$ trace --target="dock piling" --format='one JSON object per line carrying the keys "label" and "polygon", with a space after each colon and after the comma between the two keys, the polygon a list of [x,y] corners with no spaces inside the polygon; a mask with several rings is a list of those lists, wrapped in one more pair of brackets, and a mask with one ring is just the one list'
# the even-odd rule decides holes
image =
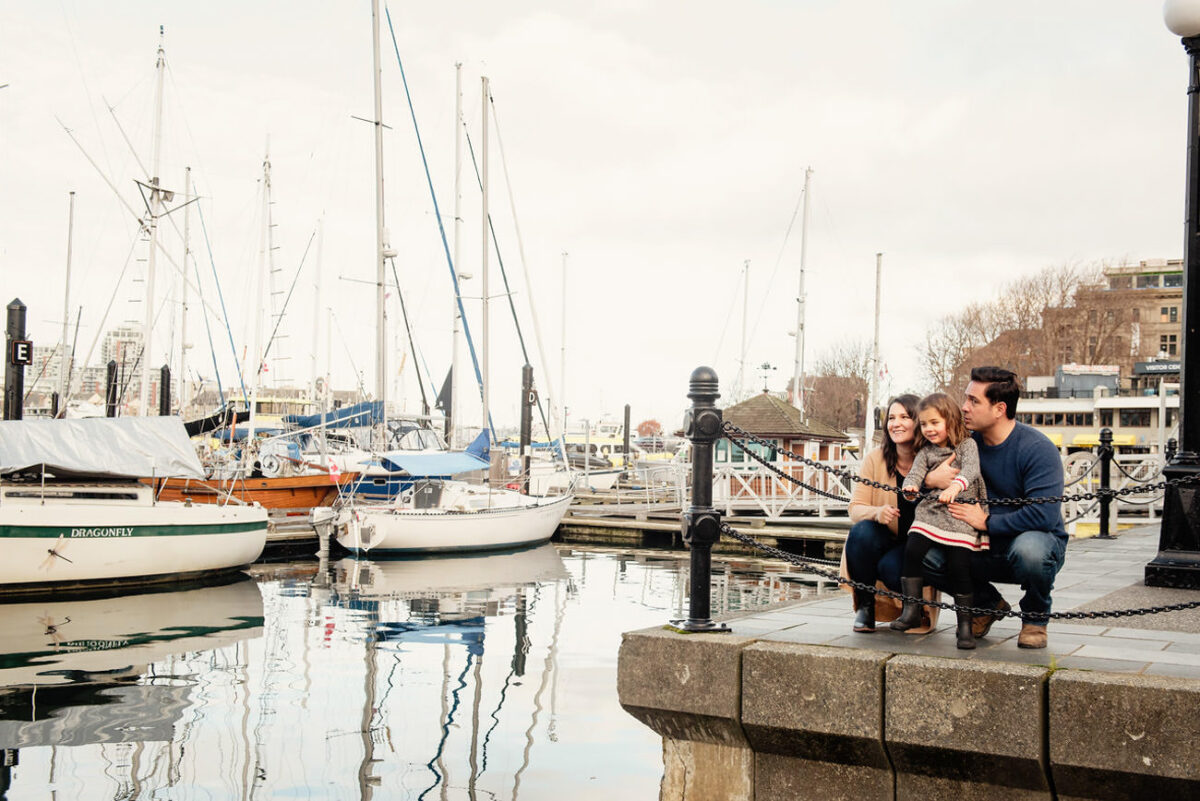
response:
{"label": "dock piling", "polygon": [[1100,478],[1100,488],[1102,493],[1099,502],[1099,532],[1096,539],[1113,539],[1110,530],[1110,512],[1113,502],[1112,496],[1107,493],[1111,486],[1111,467],[1113,456],[1113,433],[1111,428],[1105,427],[1100,430],[1099,438]]}

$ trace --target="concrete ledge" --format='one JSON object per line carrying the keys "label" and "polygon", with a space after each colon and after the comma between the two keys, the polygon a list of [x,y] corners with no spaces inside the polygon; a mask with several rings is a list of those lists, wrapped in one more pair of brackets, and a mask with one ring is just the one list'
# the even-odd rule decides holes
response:
{"label": "concrete ledge", "polygon": [[1132,675],[1119,675],[1074,671],[1056,671],[1049,683],[1050,764],[1054,784],[1062,801],[1081,799],[1127,801],[1155,798],[1196,798],[1200,781],[1200,755],[1196,754],[1200,737],[1200,680]]}
{"label": "concrete ledge", "polygon": [[756,751],[818,759],[852,760],[856,764],[887,768],[888,758],[883,746],[883,713],[884,667],[892,654],[885,652],[777,642],[758,642],[743,650],[742,700],[742,724]]}
{"label": "concrete ledge", "polygon": [[886,672],[885,740],[896,771],[896,798],[1021,799],[1050,799],[1052,795],[1046,771],[1045,709],[1045,683],[1050,670],[1046,667],[900,655],[887,662]]}
{"label": "concrete ledge", "polygon": [[618,698],[625,710],[662,736],[699,742],[747,747],[741,724],[741,651],[755,639],[727,634],[681,634],[660,628],[624,633],[618,663]]}

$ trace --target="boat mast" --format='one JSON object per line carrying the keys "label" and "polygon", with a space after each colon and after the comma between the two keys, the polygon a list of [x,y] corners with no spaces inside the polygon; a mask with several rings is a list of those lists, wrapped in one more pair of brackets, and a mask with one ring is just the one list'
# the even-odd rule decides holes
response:
{"label": "boat mast", "polygon": [[[490,429],[489,401],[489,295],[488,262],[489,250],[488,227],[489,220],[488,203],[488,131],[487,118],[489,83],[488,77],[482,76],[482,107],[481,126],[482,242],[481,269],[482,312],[481,319],[482,326],[481,343],[482,415],[483,426]],[[494,432],[489,432],[489,441],[494,441]]]}
{"label": "boat mast", "polygon": [[164,28],[160,24],[160,41],[157,52],[156,65],[156,93],[152,174],[149,180],[150,190],[148,231],[150,240],[147,271],[141,357],[139,363],[141,378],[139,398],[139,415],[146,416],[149,412],[149,388],[150,376],[149,361],[151,357],[152,334],[154,310],[154,289],[157,248],[157,224],[162,198],[159,186],[159,173],[161,153],[163,90],[165,66],[163,39],[165,35]]}
{"label": "boat mast", "polygon": [[805,285],[805,277],[811,177],[813,172],[812,168],[806,168],[803,195],[803,202],[799,283],[797,299],[797,318],[793,384],[793,403],[800,411],[803,419],[804,411],[804,365]]}
{"label": "boat mast", "polygon": [[738,401],[742,397],[748,394],[745,390],[745,370],[747,355],[747,334],[748,312],[749,278],[750,260],[746,259],[744,263],[743,270],[744,274],[743,289],[743,308],[740,357],[739,368],[735,382],[734,401]]}
{"label": "boat mast", "polygon": [[872,372],[869,387],[864,430],[864,440],[859,454],[866,454],[873,446],[875,423],[874,408],[878,400],[879,358],[879,331],[881,296],[881,283],[882,253],[876,253],[876,260],[874,326],[874,337],[870,363]]}
{"label": "boat mast", "polygon": [[323,263],[323,217],[317,222],[317,252],[314,285],[314,299],[311,326],[312,324],[312,335],[310,369],[310,399],[315,402],[318,394],[316,385],[319,377],[318,368],[318,351],[320,322],[321,280],[321,274]]}
{"label": "boat mast", "polygon": [[561,438],[560,447],[564,460],[564,465],[567,464],[565,452],[565,440],[567,429],[567,413],[565,388],[566,382],[567,310],[567,262],[568,252],[562,251],[562,268],[561,273],[562,295],[560,307],[561,312],[560,361],[560,372],[561,388],[559,398],[561,421]]}
{"label": "boat mast", "polygon": [[[462,88],[462,65],[459,61],[456,66],[455,157],[454,199],[454,245],[453,268],[457,273],[460,283],[464,278],[460,261],[461,255],[462,203],[461,180],[463,127]],[[453,301],[452,358],[449,407],[446,411],[448,416],[446,434],[448,447],[454,449],[459,427],[460,345],[462,323],[461,310],[461,293],[456,282]]]}
{"label": "boat mast", "polygon": [[67,342],[69,319],[69,299],[72,253],[74,208],[75,202],[75,191],[70,191],[69,196],[69,209],[65,283],[64,290],[62,333],[60,351],[59,391],[62,416],[66,416],[65,411],[67,404],[69,361],[67,354]]}
{"label": "boat mast", "polygon": [[382,104],[379,0],[372,0],[372,24],[374,107],[374,127],[376,195],[376,339],[376,399],[382,404],[384,421],[384,434],[386,438],[386,341],[385,318],[385,266],[383,170]]}
{"label": "boat mast", "polygon": [[257,400],[263,363],[263,327],[264,289],[267,267],[269,215],[270,176],[269,141],[264,157],[262,187],[262,227],[260,231],[260,244],[254,315],[255,319],[252,355],[254,360],[252,372],[253,379],[250,389],[249,414],[247,440],[252,444],[256,430]]}
{"label": "boat mast", "polygon": [[179,409],[182,416],[190,401],[188,394],[188,383],[186,377],[186,361],[187,351],[190,347],[187,337],[188,309],[188,286],[187,271],[190,254],[190,238],[191,166],[185,168],[185,198],[183,232],[183,245],[181,315],[179,367],[178,375],[179,389]]}

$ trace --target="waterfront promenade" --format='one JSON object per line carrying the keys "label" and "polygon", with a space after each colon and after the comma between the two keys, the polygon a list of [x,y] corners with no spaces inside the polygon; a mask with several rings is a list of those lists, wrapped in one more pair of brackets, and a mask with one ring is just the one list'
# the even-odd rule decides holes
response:
{"label": "waterfront promenade", "polygon": [[[1129,799],[1200,796],[1200,760],[1194,753],[1200,726],[1200,612],[1193,610],[1146,616],[1050,622],[1048,649],[1017,649],[1018,619],[1000,620],[972,652],[955,648],[952,614],[944,614],[934,633],[912,636],[882,628],[874,634],[853,634],[849,592],[840,592],[724,620],[732,634],[681,634],[659,627],[625,634],[620,660],[619,693],[625,709],[664,737],[663,799],[836,799]],[[1197,592],[1142,586],[1144,567],[1158,551],[1157,525],[1124,530],[1116,539],[1072,539],[1054,591],[1055,611],[1135,608],[1196,600]],[[1002,584],[1000,588],[1016,609],[1021,588]]]}

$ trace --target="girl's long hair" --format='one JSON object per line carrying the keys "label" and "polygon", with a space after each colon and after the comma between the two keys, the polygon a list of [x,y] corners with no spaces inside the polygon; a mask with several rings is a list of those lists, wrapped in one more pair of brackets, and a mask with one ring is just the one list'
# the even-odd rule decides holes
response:
{"label": "girl's long hair", "polygon": [[914,423],[914,433],[913,446],[914,452],[919,450],[925,444],[917,421],[919,398],[913,394],[903,394],[890,399],[885,409],[882,436],[882,450],[886,468],[889,475],[897,475],[898,455],[898,446],[892,439],[887,424],[887,417],[893,404],[900,404],[912,419]]}
{"label": "girl's long hair", "polygon": [[931,409],[937,412],[945,420],[949,446],[954,449],[967,438],[968,434],[960,407],[954,400],[944,393],[933,393],[922,399],[918,406],[918,412]]}

